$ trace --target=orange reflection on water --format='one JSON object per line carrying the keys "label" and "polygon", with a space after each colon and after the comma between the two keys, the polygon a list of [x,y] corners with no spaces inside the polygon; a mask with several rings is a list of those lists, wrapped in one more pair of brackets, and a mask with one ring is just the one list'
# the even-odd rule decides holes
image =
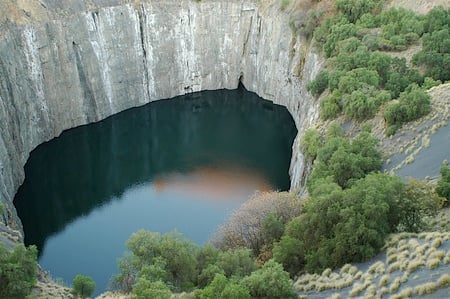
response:
{"label": "orange reflection on water", "polygon": [[206,197],[210,199],[225,200],[230,200],[239,196],[245,195],[247,198],[257,190],[262,191],[268,191],[272,189],[267,180],[261,175],[254,171],[240,168],[221,169],[215,168],[198,168],[193,171],[188,173],[174,173],[156,178],[153,182],[153,186],[156,191],[171,191],[182,192],[193,196]]}

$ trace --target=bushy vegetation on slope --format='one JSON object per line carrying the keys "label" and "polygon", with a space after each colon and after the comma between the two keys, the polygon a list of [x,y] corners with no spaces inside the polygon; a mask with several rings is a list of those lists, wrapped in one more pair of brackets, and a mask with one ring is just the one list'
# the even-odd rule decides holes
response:
{"label": "bushy vegetation on slope", "polygon": [[[333,119],[342,113],[348,117],[360,121],[372,118],[383,104],[387,106],[385,117],[389,128],[386,134],[391,135],[404,123],[418,118],[430,112],[430,99],[425,89],[450,79],[450,53],[449,32],[450,20],[449,11],[441,7],[434,8],[425,16],[416,15],[412,12],[404,9],[392,9],[380,12],[381,1],[336,0],[335,3],[338,13],[324,20],[314,32],[314,38],[328,60],[328,68],[320,72],[308,86],[309,91],[316,96],[328,90],[329,94],[320,101],[322,119]],[[413,57],[412,62],[417,66],[424,67],[422,72],[408,65],[405,58],[394,57],[387,52],[406,50],[412,44],[417,44],[421,39],[423,44],[422,50]]]}
{"label": "bushy vegetation on slope", "polygon": [[18,244],[10,251],[1,244],[0,245],[0,298],[24,298],[29,295],[33,287],[36,283],[37,260],[37,250],[35,246],[31,246],[27,248],[22,244]]}

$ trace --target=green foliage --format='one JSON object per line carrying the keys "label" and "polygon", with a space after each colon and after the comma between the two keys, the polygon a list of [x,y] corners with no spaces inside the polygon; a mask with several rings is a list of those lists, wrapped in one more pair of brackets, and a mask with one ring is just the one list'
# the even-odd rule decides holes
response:
{"label": "green foliage", "polygon": [[113,278],[113,286],[127,292],[131,290],[136,281],[139,276],[150,282],[162,281],[171,285],[177,290],[183,290],[185,286],[191,285],[196,281],[197,268],[196,254],[198,250],[198,246],[178,233],[174,232],[162,235],[158,233],[141,230],[132,235],[127,242],[127,246],[132,254],[124,257],[119,263],[120,274]]}
{"label": "green foliage", "polygon": [[445,81],[450,80],[450,28],[448,27],[441,30],[428,33],[423,36],[423,46],[422,50],[413,56],[412,62],[416,65],[426,66],[425,75],[431,77],[436,80]]}
{"label": "green foliage", "polygon": [[[286,236],[301,241],[296,244],[292,240],[286,243],[287,249],[277,248],[277,252],[283,250],[288,251],[295,246],[299,246],[304,252],[306,271],[319,272],[328,267],[335,268],[345,263],[350,262],[364,261],[377,253],[383,245],[386,236],[395,230],[399,220],[396,214],[399,210],[398,203],[403,185],[400,178],[379,173],[377,174],[370,174],[354,183],[352,187],[345,190],[342,189],[328,177],[316,181],[311,196],[306,205],[304,213],[289,223],[286,229]],[[283,242],[279,242],[278,246],[283,247]]]}
{"label": "green foliage", "polygon": [[375,8],[380,8],[382,1],[378,0],[334,0],[334,3],[337,9],[347,16],[348,19],[352,22],[356,22],[363,14],[372,12]]}
{"label": "green foliage", "polygon": [[279,241],[282,236],[284,232],[285,226],[285,224],[281,216],[277,215],[277,213],[275,212],[270,212],[263,220],[263,235],[266,244],[271,244],[274,242]]}
{"label": "green foliage", "polygon": [[328,72],[326,71],[320,71],[314,80],[307,84],[307,90],[312,94],[315,96],[320,95],[328,86]]}
{"label": "green foliage", "polygon": [[290,0],[281,0],[281,9],[284,10],[289,6],[290,2]]}
{"label": "green foliage", "polygon": [[424,21],[424,31],[428,33],[441,30],[442,29],[450,26],[450,17],[449,10],[447,10],[441,6],[438,6],[429,11]]}
{"label": "green foliage", "polygon": [[443,198],[441,198],[432,190],[431,186],[427,185],[425,182],[413,179],[410,179],[405,186],[402,196],[401,205],[399,211],[400,216],[399,229],[401,231],[414,232],[416,233],[422,231],[425,227],[424,217],[429,216],[435,216],[443,205]]}
{"label": "green foliage", "polygon": [[270,245],[264,226],[264,219],[270,214],[274,212],[279,220],[284,224],[301,213],[301,202],[297,196],[293,193],[283,192],[259,192],[254,194],[252,198],[243,204],[239,209],[234,211],[226,222],[219,228],[212,243],[219,248],[224,249],[247,248],[252,250],[254,256],[257,256]]}
{"label": "green foliage", "polygon": [[170,299],[172,294],[170,288],[165,284],[161,281],[156,281],[152,282],[142,277],[140,277],[136,283],[133,288],[133,298],[138,299]]}
{"label": "green foliage", "polygon": [[389,126],[393,126],[393,128],[397,128],[406,122],[414,120],[428,114],[431,110],[430,97],[423,89],[419,88],[416,84],[411,84],[405,91],[401,93],[399,98],[397,102],[390,104],[386,109],[384,116],[386,121]]}
{"label": "green foliage", "polygon": [[239,248],[232,250],[228,250],[221,252],[217,261],[217,265],[224,271],[227,277],[236,276],[242,277],[248,275],[257,268],[257,266],[253,258],[251,250],[243,248]]}
{"label": "green foliage", "polygon": [[438,195],[447,199],[447,205],[450,200],[450,168],[449,166],[444,164],[440,169],[441,178],[438,183],[436,189],[436,191]]}
{"label": "green foliage", "polygon": [[351,94],[344,96],[344,114],[354,119],[359,120],[369,119],[375,116],[376,113],[381,105],[387,102],[391,99],[390,93],[386,91],[379,91],[372,87],[367,87],[369,88],[355,90]]}
{"label": "green foliage", "polygon": [[0,298],[23,298],[30,294],[33,287],[36,283],[37,260],[37,250],[35,246],[31,246],[27,248],[22,244],[18,244],[10,251],[1,244],[0,245]]}
{"label": "green foliage", "polygon": [[286,271],[290,273],[291,277],[293,277],[298,273],[299,269],[302,269],[305,265],[304,250],[304,246],[301,240],[284,235],[279,242],[275,243],[273,250],[273,257],[275,261],[283,265],[283,267]]}
{"label": "green foliage", "polygon": [[309,128],[311,129],[306,130],[304,134],[301,139],[300,146],[301,144],[301,149],[303,153],[304,154],[311,159],[315,159],[316,156],[318,151],[322,146],[323,145],[323,141],[319,131],[313,128]]}
{"label": "green foliage", "polygon": [[332,94],[324,98],[320,101],[320,108],[321,118],[325,120],[329,119],[333,119],[337,117],[341,112],[342,111],[341,102],[341,96],[342,98],[340,91],[336,90],[332,92]]}
{"label": "green foliage", "polygon": [[79,274],[74,278],[72,283],[73,285],[73,292],[78,296],[82,298],[87,298],[91,296],[95,290],[96,286],[96,285],[92,277],[88,276],[81,275]]}
{"label": "green foliage", "polygon": [[335,56],[338,52],[338,43],[341,41],[349,38],[355,36],[357,29],[355,25],[351,23],[344,23],[338,24],[332,26],[324,44],[323,49],[325,56],[329,58]]}
{"label": "green foliage", "polygon": [[247,287],[250,292],[250,295],[254,298],[281,298],[285,299],[290,298],[297,298],[297,294],[293,290],[292,282],[289,277],[289,273],[284,271],[282,265],[270,259],[262,268],[253,272],[250,276],[243,278],[242,284]]}
{"label": "green foliage", "polygon": [[336,137],[328,138],[322,148],[318,151],[315,166],[311,174],[308,186],[309,193],[313,192],[312,186],[315,180],[322,178],[330,177],[336,183],[343,188],[349,187],[353,181],[363,177],[367,174],[381,169],[381,161],[380,154],[375,147],[378,141],[367,132],[361,132],[352,142],[342,137]]}
{"label": "green foliage", "polygon": [[250,294],[248,289],[242,285],[233,281],[234,280],[229,279],[222,274],[216,274],[214,278],[210,284],[204,289],[195,291],[195,298],[202,299],[218,298],[219,299],[244,299],[251,298]]}
{"label": "green foliage", "polygon": [[300,29],[300,33],[305,37],[309,39],[313,36],[314,31],[317,27],[322,17],[324,12],[321,10],[316,9],[312,9],[308,11],[306,18],[303,25]]}

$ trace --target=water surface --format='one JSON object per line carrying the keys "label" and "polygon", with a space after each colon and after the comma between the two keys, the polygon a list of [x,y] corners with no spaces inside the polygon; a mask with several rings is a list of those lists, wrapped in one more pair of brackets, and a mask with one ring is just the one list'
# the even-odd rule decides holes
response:
{"label": "water surface", "polygon": [[128,110],[97,123],[69,130],[53,140],[41,145],[32,152],[25,168],[26,177],[14,201],[24,227],[26,244],[37,244],[39,251],[39,262],[54,277],[60,277],[69,284],[78,273],[92,276],[97,284],[97,294],[106,289],[110,275],[117,272],[117,259],[126,250],[124,245],[130,234],[142,228],[163,233],[176,229],[198,244],[204,244],[232,210],[238,208],[256,190],[278,189],[286,191],[289,187],[289,168],[292,144],[296,133],[295,125],[287,110],[242,89],[230,91],[208,91],[151,103],[145,106]]}

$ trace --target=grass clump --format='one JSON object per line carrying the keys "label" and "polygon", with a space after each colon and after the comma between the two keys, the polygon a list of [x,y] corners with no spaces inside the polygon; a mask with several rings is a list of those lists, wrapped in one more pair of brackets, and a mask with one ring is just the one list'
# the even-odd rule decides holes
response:
{"label": "grass clump", "polygon": [[397,277],[391,284],[389,288],[390,293],[396,293],[399,288],[401,284],[401,282],[400,278]]}
{"label": "grass clump", "polygon": [[447,273],[443,273],[439,279],[438,278],[437,285],[439,287],[445,287],[450,286],[450,275]]}
{"label": "grass clump", "polygon": [[386,284],[388,284],[390,279],[390,275],[388,274],[386,274],[382,276],[379,281],[379,287],[383,287],[388,285]]}
{"label": "grass clump", "polygon": [[431,294],[435,292],[436,290],[436,284],[433,282],[429,282],[417,286],[413,288],[413,293],[417,295],[422,295]]}
{"label": "grass clump", "polygon": [[434,269],[438,267],[440,263],[440,259],[436,258],[432,258],[427,261],[427,268],[430,269]]}

